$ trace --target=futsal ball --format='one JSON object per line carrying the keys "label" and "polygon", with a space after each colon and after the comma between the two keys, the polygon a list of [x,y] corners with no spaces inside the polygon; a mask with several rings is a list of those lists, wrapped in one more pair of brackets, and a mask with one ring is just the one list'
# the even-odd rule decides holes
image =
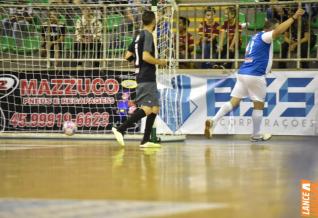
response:
{"label": "futsal ball", "polygon": [[66,135],[71,136],[77,131],[77,128],[76,123],[75,123],[71,121],[67,121],[65,122],[64,122],[63,126],[63,130]]}

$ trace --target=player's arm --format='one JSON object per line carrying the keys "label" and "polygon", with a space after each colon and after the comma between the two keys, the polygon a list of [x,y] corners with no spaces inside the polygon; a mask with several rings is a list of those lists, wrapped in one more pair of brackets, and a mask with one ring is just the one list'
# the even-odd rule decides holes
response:
{"label": "player's arm", "polygon": [[301,8],[299,8],[292,17],[288,19],[276,27],[273,31],[272,38],[274,39],[278,37],[288,29],[297,19],[303,15],[305,11]]}
{"label": "player's arm", "polygon": [[154,52],[153,49],[153,44],[154,44],[152,35],[151,34],[146,32],[143,47],[143,52],[142,57],[143,61],[147,62],[147,63],[155,65],[159,65],[163,66],[166,65],[166,61],[164,60],[157,59],[150,54]]}
{"label": "player's arm", "polygon": [[131,51],[126,51],[125,57],[124,57],[127,61],[131,62],[134,61],[135,57],[134,59],[134,53],[130,52]]}
{"label": "player's arm", "polygon": [[128,49],[125,54],[124,59],[130,62],[134,61],[135,60],[134,47],[135,43],[133,42],[136,40],[132,40],[134,41],[128,46]]}
{"label": "player's arm", "polygon": [[144,61],[150,64],[156,65],[156,64],[161,66],[165,66],[166,65],[166,61],[164,60],[154,58],[148,51],[144,51],[143,54],[143,61]]}

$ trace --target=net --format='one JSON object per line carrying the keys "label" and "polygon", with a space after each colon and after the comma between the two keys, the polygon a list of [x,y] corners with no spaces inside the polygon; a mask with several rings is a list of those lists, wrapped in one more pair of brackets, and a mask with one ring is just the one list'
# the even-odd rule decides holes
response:
{"label": "net", "polygon": [[187,101],[187,99],[183,99],[182,93],[183,87],[181,76],[177,76],[176,69],[177,62],[176,59],[176,33],[177,32],[173,31],[174,27],[174,20],[176,20],[177,7],[173,4],[160,4],[158,7],[157,17],[158,21],[157,31],[158,53],[159,58],[168,60],[168,64],[166,67],[158,69],[158,86],[160,93],[161,99],[160,106],[161,104],[160,116],[162,121],[158,128],[159,132],[164,133],[171,133],[178,134],[177,130],[178,130],[184,120],[182,115],[185,108],[183,106],[183,102]]}
{"label": "net", "polygon": [[[121,124],[136,108],[134,101],[136,84],[133,66],[123,59],[124,54],[128,46],[141,28],[141,14],[146,9],[151,9],[151,5],[145,4],[123,4],[109,5],[105,4],[77,5],[53,5],[33,4],[20,6],[12,5],[0,5],[1,16],[0,63],[0,130],[6,132],[27,132],[46,133],[61,132],[64,121],[72,121],[77,123],[79,133],[109,133],[112,126]],[[172,23],[174,11],[172,4],[164,4],[157,7],[160,14],[158,22],[158,55],[162,58],[173,60]],[[171,80],[175,74],[173,61],[165,69],[159,69],[159,79],[163,88],[172,87]],[[175,99],[171,101],[166,99],[174,93],[161,88],[163,108],[169,106],[175,106],[177,103]],[[168,120],[170,115],[176,115],[176,110],[162,111],[162,120],[166,122],[173,122],[176,120]],[[135,133],[140,132],[140,123],[133,127],[128,132]]]}

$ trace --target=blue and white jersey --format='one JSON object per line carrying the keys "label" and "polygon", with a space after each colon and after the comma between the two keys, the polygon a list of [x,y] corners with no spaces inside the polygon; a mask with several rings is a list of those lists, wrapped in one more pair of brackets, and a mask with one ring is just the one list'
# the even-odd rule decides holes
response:
{"label": "blue and white jersey", "polygon": [[250,75],[255,76],[262,76],[266,74],[271,70],[272,64],[273,50],[272,41],[272,35],[273,31],[269,31],[271,32],[260,32],[254,35],[249,42],[246,48],[245,59],[238,72],[238,74]]}

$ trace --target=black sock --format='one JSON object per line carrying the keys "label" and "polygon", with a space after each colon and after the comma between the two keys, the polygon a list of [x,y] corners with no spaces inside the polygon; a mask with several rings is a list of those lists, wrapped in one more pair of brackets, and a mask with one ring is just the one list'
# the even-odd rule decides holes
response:
{"label": "black sock", "polygon": [[126,129],[132,126],[137,122],[142,119],[142,118],[146,116],[145,112],[141,109],[137,109],[122,125],[117,128],[118,131],[122,133],[123,133],[127,130]]}
{"label": "black sock", "polygon": [[144,136],[142,141],[141,144],[143,144],[150,141],[150,136],[153,125],[156,118],[157,114],[151,113],[151,114],[147,116],[146,124],[145,127]]}

